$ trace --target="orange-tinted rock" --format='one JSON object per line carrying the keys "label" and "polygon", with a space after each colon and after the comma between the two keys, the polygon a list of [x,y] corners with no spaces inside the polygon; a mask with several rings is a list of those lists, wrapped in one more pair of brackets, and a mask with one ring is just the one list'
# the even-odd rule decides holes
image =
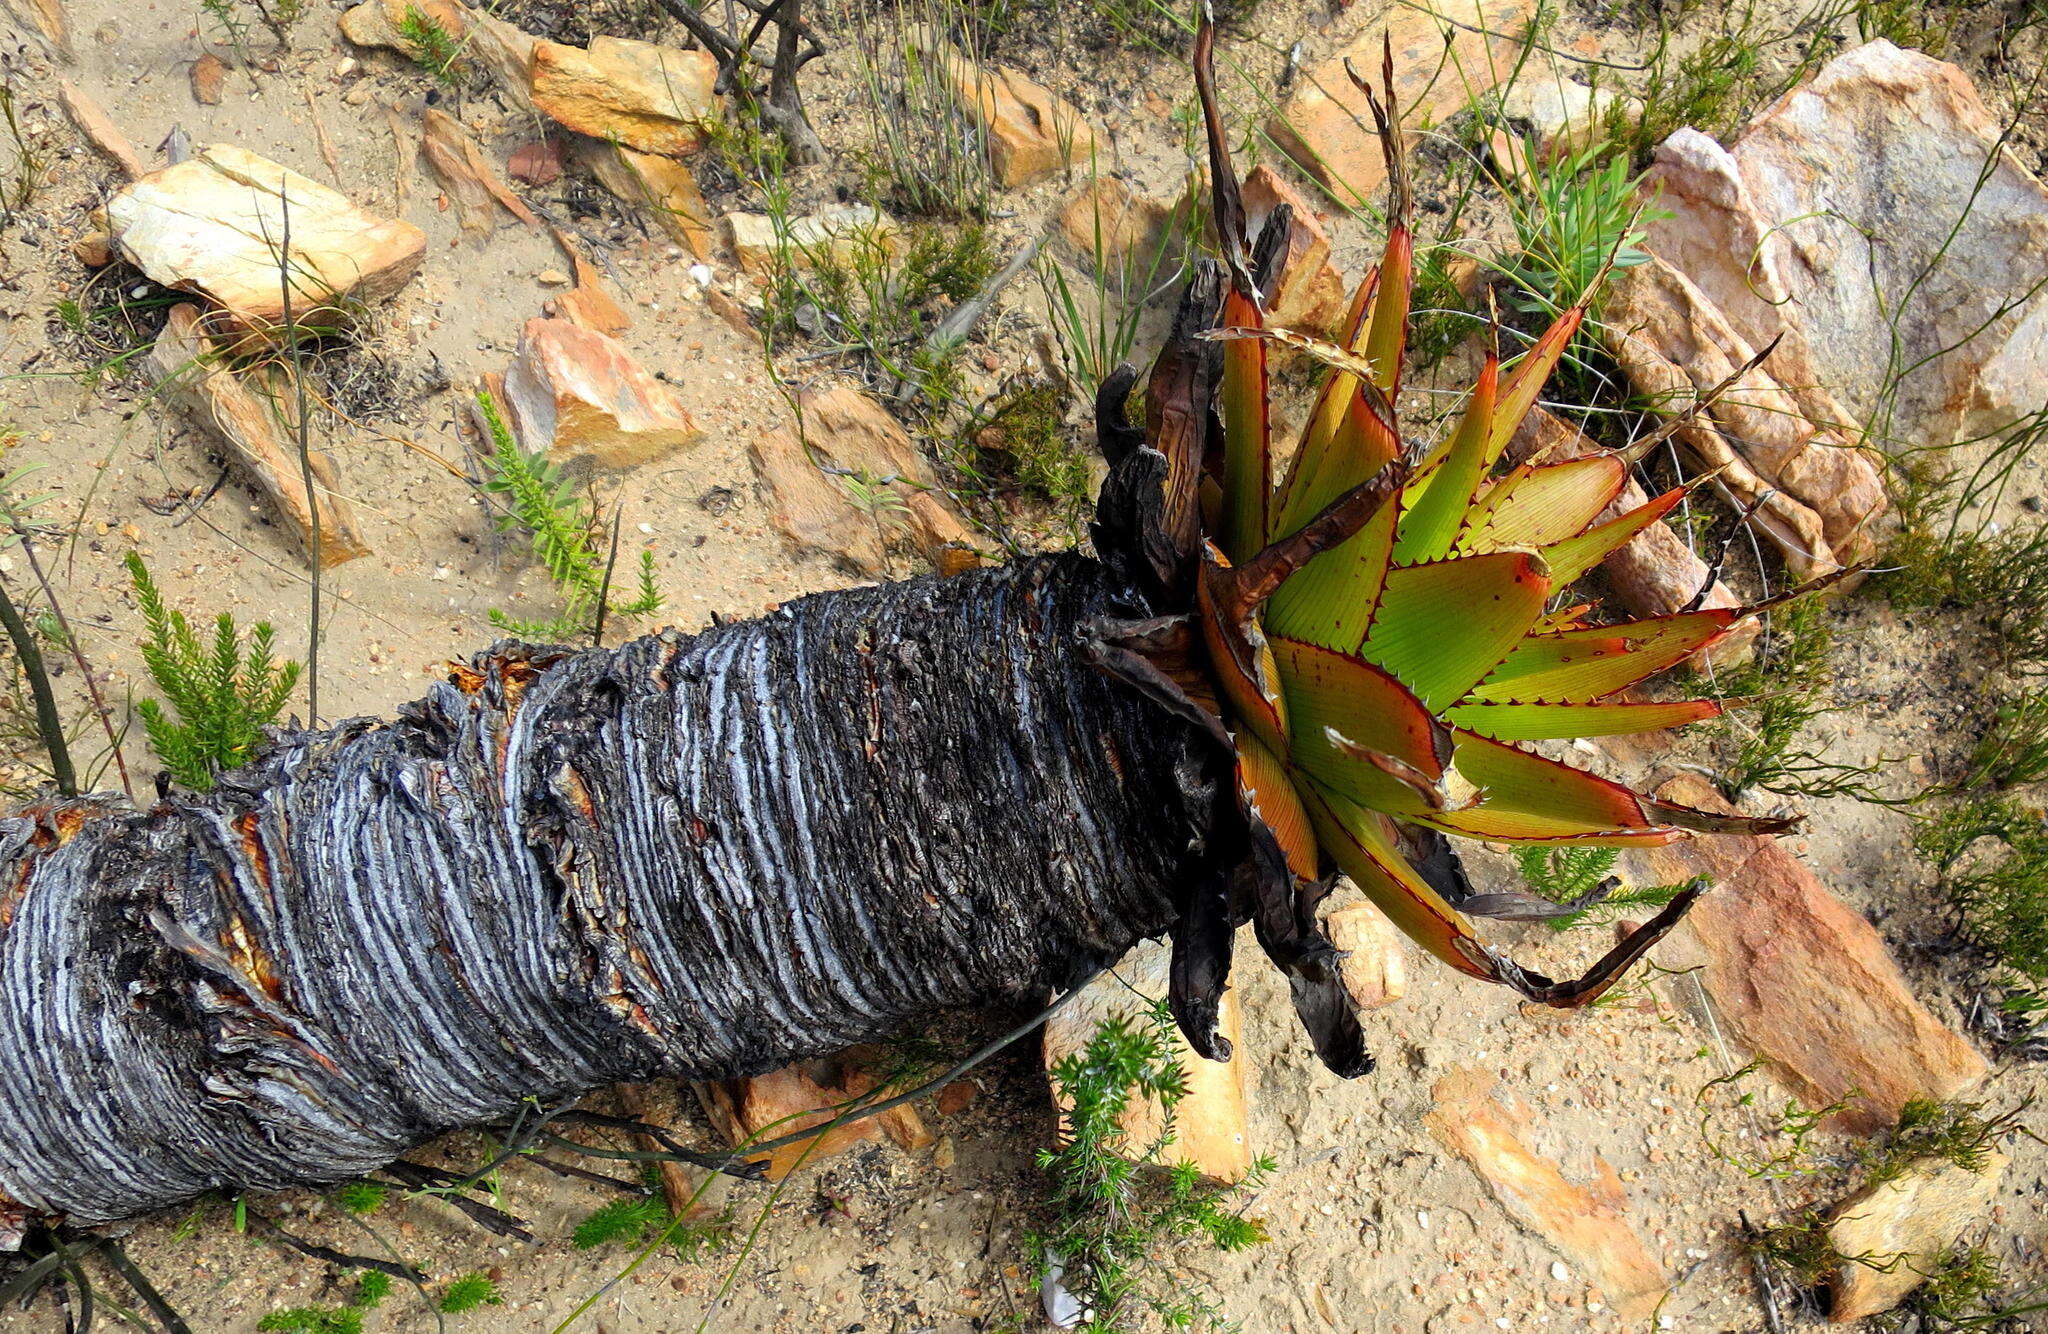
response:
{"label": "orange-tinted rock", "polygon": [[1558,1165],[1529,1146],[1529,1112],[1518,1104],[1503,1103],[1492,1091],[1493,1080],[1479,1071],[1462,1070],[1442,1078],[1433,1090],[1436,1102],[1423,1121],[1438,1142],[1470,1164],[1513,1220],[1544,1238],[1591,1281],[1626,1321],[1648,1320],[1669,1288],[1668,1276],[1640,1239],[1628,1214],[1628,1202],[1618,1175],[1604,1160],[1594,1157],[1594,1180],[1583,1186],[1566,1179]]}
{"label": "orange-tinted rock", "polygon": [[1340,965],[1341,980],[1347,992],[1362,1010],[1376,1009],[1399,999],[1405,994],[1406,980],[1404,936],[1381,911],[1368,902],[1330,912],[1324,920],[1324,928],[1335,947],[1346,954]]}
{"label": "orange-tinted rock", "polygon": [[1271,322],[1281,327],[1326,337],[1340,336],[1351,301],[1342,275],[1331,262],[1332,241],[1310,202],[1270,164],[1260,164],[1244,177],[1242,192],[1249,232],[1255,237],[1268,216],[1283,203],[1289,206],[1291,218],[1284,250],[1284,268],[1268,314]]}
{"label": "orange-tinted rock", "polygon": [[[1964,1038],[1932,1015],[1914,996],[1879,934],[1865,918],[1837,899],[1787,847],[1769,836],[1714,835],[1643,852],[1657,882],[1673,882],[1704,873],[1716,882],[1660,950],[1660,962],[1672,968],[1696,967],[1719,1024],[1733,1041],[1764,1060],[1804,1103],[1817,1107],[1848,1100],[1839,1120],[1847,1129],[1870,1133],[1894,1123],[1906,1102],[1916,1098],[1950,1100],[1974,1088],[1988,1072],[1984,1060]],[[1659,795],[1707,809],[1728,809],[1708,784],[1690,777],[1673,780]]]}
{"label": "orange-tinted rock", "polygon": [[556,460],[584,458],[608,467],[628,466],[665,456],[696,443],[703,433],[667,386],[657,380],[617,341],[564,319],[534,319],[527,323],[504,383],[511,426],[527,451],[545,451]]}
{"label": "orange-tinted rock", "polygon": [[652,153],[682,156],[703,146],[703,121],[716,116],[716,60],[708,51],[680,49],[621,38],[598,36],[584,49],[546,41],[538,42],[531,57],[533,105],[558,123],[593,138]]}
{"label": "orange-tinted rock", "polygon": [[919,32],[913,39],[927,58],[936,64],[942,79],[983,138],[996,183],[1007,188],[1031,184],[1068,167],[1091,162],[1099,151],[1096,132],[1078,107],[1012,68],[982,64],[962,54],[941,36]]}
{"label": "orange-tinted rock", "polygon": [[189,72],[190,86],[195,101],[203,105],[218,105],[222,102],[227,66],[219,57],[209,52],[201,55],[192,65]]}
{"label": "orange-tinted rock", "polygon": [[2009,1159],[1993,1150],[1977,1172],[1937,1156],[1910,1162],[1897,1177],[1863,1189],[1836,1209],[1828,1227],[1828,1241],[1838,1256],[1861,1258],[1840,1264],[1828,1286],[1830,1321],[1849,1324],[1891,1309],[1939,1269],[1940,1262],[1990,1207]]}
{"label": "orange-tinted rock", "polygon": [[1425,4],[1394,6],[1386,11],[1360,5],[1338,20],[1345,27],[1333,54],[1303,70],[1297,89],[1266,126],[1277,143],[1337,199],[1348,204],[1368,201],[1386,182],[1385,164],[1365,95],[1353,85],[1345,68],[1346,59],[1378,89],[1383,34],[1392,42],[1395,83],[1403,127],[1411,137],[1462,109],[1475,96],[1491,89],[1514,68],[1516,47],[1535,7],[1534,0],[1433,0]]}

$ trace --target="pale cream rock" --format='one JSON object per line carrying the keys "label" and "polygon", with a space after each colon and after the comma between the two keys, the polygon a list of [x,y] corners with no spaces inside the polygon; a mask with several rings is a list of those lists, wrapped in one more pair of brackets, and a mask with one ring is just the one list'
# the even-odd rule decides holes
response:
{"label": "pale cream rock", "polygon": [[864,251],[893,251],[900,228],[889,216],[866,204],[833,205],[813,214],[788,221],[780,231],[770,216],[750,213],[731,213],[724,218],[728,241],[742,270],[759,277],[768,277],[782,263],[798,270],[809,269],[827,258],[844,263]]}
{"label": "pale cream rock", "polygon": [[[1208,1178],[1227,1183],[1243,1180],[1255,1158],[1248,1128],[1244,1057],[1217,1063],[1197,1055],[1176,1030],[1172,1053],[1187,1072],[1187,1095],[1175,1106],[1175,1139],[1161,1155],[1166,1162],[1190,1162]],[[1046,1022],[1042,1043],[1042,1058],[1048,1071],[1069,1054],[1083,1049],[1104,1022],[1119,1015],[1142,1022],[1147,1003],[1165,997],[1169,983],[1171,947],[1162,941],[1141,941],[1110,971],[1090,982],[1081,995]],[[1126,1147],[1137,1153],[1155,1144],[1165,1126],[1163,1112],[1155,1099],[1133,1099],[1120,1121]],[[1220,999],[1218,1032],[1235,1047],[1239,1046],[1239,1009],[1234,991],[1226,990]]]}
{"label": "pale cream rock", "polygon": [[[425,234],[408,222],[376,218],[331,189],[239,147],[219,143],[202,149],[185,161],[145,175],[116,193],[103,210],[111,242],[118,254],[160,284],[202,295],[221,308],[235,331],[273,336],[282,318],[284,273],[291,283],[295,319],[313,318],[331,323],[348,303],[370,303],[389,297],[416,272],[424,252]],[[287,209],[290,219],[290,257],[282,252]]]}
{"label": "pale cream rock", "polygon": [[1928,447],[1995,430],[2048,401],[2048,241],[2048,190],[2000,144],[2000,125],[1961,69],[1878,40],[1839,56],[1757,118],[1726,153],[1695,132],[1680,132],[1661,148],[1656,172],[1676,218],[1652,224],[1648,244],[1711,295],[1754,346],[1790,332],[1790,382],[1811,375],[1886,451]]}
{"label": "pale cream rock", "polygon": [[1828,1226],[1828,1240],[1837,1255],[1866,1258],[1868,1263],[1846,1262],[1839,1266],[1829,1287],[1829,1320],[1848,1324],[1891,1309],[1922,1283],[1940,1261],[1990,1207],[2009,1159],[2004,1154],[1990,1151],[1980,1171],[1972,1171],[1942,1158],[1924,1158],[1907,1165],[1899,1176],[1860,1191],[1836,1210]]}
{"label": "pale cream rock", "polygon": [[1336,948],[1347,953],[1340,965],[1340,975],[1346,991],[1361,1010],[1378,1009],[1405,996],[1406,968],[1404,937],[1383,912],[1368,902],[1333,911],[1324,920],[1325,931]]}

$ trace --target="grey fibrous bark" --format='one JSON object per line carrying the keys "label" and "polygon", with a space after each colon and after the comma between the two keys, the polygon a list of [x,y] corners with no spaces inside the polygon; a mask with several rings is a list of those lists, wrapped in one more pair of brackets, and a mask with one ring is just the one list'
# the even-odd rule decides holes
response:
{"label": "grey fibrous bark", "polygon": [[49,801],[0,822],[0,1250],[36,1218],[92,1224],[133,1216],[200,1193],[330,1183],[374,1170],[431,1136],[620,1081],[748,1075],[885,1034],[938,1011],[1034,997],[1175,923],[1195,886],[1214,883],[1223,757],[1210,740],[1089,667],[1091,623],[1150,613],[1130,584],[1093,559],[1069,553],[976,573],[811,596],[759,620],[581,652],[499,645],[391,721],[293,733],[208,795],[177,793],[142,811],[111,797]]}

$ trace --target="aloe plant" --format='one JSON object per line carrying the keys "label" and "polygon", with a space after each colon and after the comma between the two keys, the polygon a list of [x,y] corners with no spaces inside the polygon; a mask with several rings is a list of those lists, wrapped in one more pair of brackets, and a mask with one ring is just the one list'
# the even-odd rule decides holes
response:
{"label": "aloe plant", "polygon": [[[1557,982],[1517,965],[1484,942],[1456,903],[1469,895],[1447,836],[1530,844],[1655,845],[1695,832],[1778,832],[1787,822],[1712,813],[1656,798],[1540,753],[1529,743],[1665,729],[1716,715],[1716,700],[1638,701],[1623,693],[1711,645],[1754,609],[1705,609],[1612,626],[1592,622],[1590,604],[1555,607],[1556,595],[1680,502],[1683,487],[1603,519],[1627,483],[1632,452],[1497,470],[1508,443],[1583,322],[1584,304],[1567,307],[1509,370],[1487,354],[1454,429],[1433,443],[1405,431],[1396,413],[1413,275],[1410,199],[1389,55],[1384,103],[1362,79],[1387,151],[1394,209],[1383,256],[1353,297],[1348,344],[1339,347],[1266,325],[1263,299],[1288,220],[1282,211],[1250,238],[1211,86],[1205,30],[1195,56],[1209,131],[1215,216],[1224,254],[1193,286],[1149,389],[1161,489],[1134,502],[1144,551],[1166,554],[1132,573],[1162,602],[1195,606],[1174,633],[1153,619],[1108,628],[1124,675],[1207,728],[1231,750],[1254,902],[1216,906],[1221,922],[1183,924],[1175,1009],[1198,1050],[1220,1055],[1213,1005],[1228,972],[1229,921],[1249,914],[1268,952],[1292,977],[1298,1006],[1325,1060],[1344,1073],[1367,1063],[1314,914],[1334,864],[1413,940],[1448,966],[1547,1003],[1574,1007],[1595,1000],[1676,923],[1701,890],[1688,888],[1577,980]],[[1308,352],[1328,368],[1288,469],[1276,470],[1267,356],[1276,342]],[[1196,339],[1219,342],[1220,441],[1198,430],[1209,379],[1190,372]],[[1209,463],[1220,483],[1202,496]]]}

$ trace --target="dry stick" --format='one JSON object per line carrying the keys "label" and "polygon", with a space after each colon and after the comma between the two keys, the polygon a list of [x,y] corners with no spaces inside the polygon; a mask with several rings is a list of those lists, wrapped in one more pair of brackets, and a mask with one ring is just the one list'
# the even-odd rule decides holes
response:
{"label": "dry stick", "polygon": [[133,802],[134,790],[119,740],[111,726],[111,715],[92,671],[83,654],[80,639],[73,630],[54,589],[37,556],[29,532],[17,521],[14,527],[22,548],[50,606],[72,656],[81,673],[120,776],[124,792]]}
{"label": "dry stick", "polygon": [[310,593],[310,618],[307,672],[309,725],[319,726],[319,671],[323,556],[320,506],[321,500],[310,458],[307,401],[302,353],[295,332],[290,269],[291,228],[287,187],[281,182],[279,190],[282,224],[279,266],[284,331],[288,347],[296,400],[295,434],[309,523],[311,564]]}
{"label": "dry stick", "polygon": [[49,757],[53,780],[61,796],[71,797],[77,794],[76,778],[55,700],[38,646],[4,585],[0,582],[0,620],[14,644],[22,668],[29,681],[39,731]]}

